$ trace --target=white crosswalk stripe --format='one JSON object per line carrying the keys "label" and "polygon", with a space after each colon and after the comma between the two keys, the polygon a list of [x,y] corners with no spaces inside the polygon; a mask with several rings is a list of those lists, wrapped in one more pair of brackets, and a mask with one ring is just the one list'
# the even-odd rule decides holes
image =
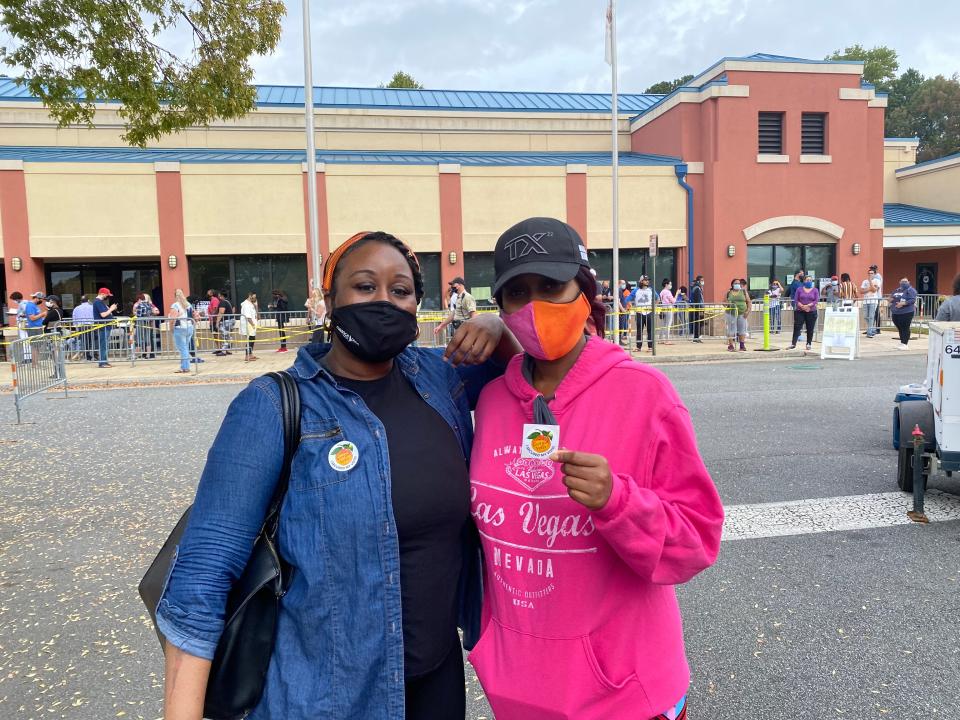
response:
{"label": "white crosswalk stripe", "polygon": [[[912,496],[901,492],[890,492],[850,496],[809,499],[772,503],[732,505],[725,507],[726,516],[722,540],[728,541],[865,529],[911,524],[906,514],[912,507]],[[937,490],[929,490],[925,497],[925,513],[931,522],[960,520],[960,496],[948,494]]]}

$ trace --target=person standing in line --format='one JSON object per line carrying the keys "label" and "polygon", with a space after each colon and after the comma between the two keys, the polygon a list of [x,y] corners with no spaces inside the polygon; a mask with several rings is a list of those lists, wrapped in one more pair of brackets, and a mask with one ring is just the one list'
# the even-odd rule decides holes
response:
{"label": "person standing in line", "polygon": [[174,342],[180,356],[180,369],[176,373],[189,373],[191,361],[190,352],[190,342],[195,330],[195,321],[199,318],[199,314],[187,299],[181,289],[176,289],[174,301],[171,305],[169,313],[172,320]]}
{"label": "person standing in line", "polygon": [[[689,414],[667,377],[590,332],[603,327],[604,307],[592,301],[596,290],[577,231],[556,219],[532,218],[505,232],[496,244],[494,294],[504,320],[525,350],[511,360],[504,375],[484,388],[478,404],[471,467],[471,509],[482,539],[485,575],[481,638],[469,657],[497,720],[656,720],[685,718],[690,676],[675,589],[714,563],[720,548],[723,507],[699,452]],[[515,258],[504,250],[509,239],[522,233],[543,233],[544,255]],[[597,432],[597,417],[631,417],[631,442],[624,442],[618,433]]]}
{"label": "person standing in line", "polygon": [[675,310],[676,300],[672,292],[672,281],[668,278],[664,278],[662,282],[662,288],[659,294],[659,303],[664,309],[660,314],[659,318],[662,324],[660,328],[659,337],[664,345],[672,345],[671,336],[671,326],[673,325],[676,314]]}
{"label": "person standing in line", "polygon": [[693,342],[698,343],[703,343],[701,338],[703,319],[703,308],[705,303],[704,292],[704,280],[702,275],[697,275],[690,295],[690,307],[691,307],[689,324],[691,333],[693,337]]}
{"label": "person standing in line", "polygon": [[112,367],[108,361],[108,348],[109,338],[113,325],[114,313],[117,308],[116,303],[106,305],[106,300],[112,297],[111,291],[105,287],[100,287],[93,303],[93,313],[95,322],[101,326],[96,331],[99,349],[98,368],[108,368]]}
{"label": "person standing in line", "polygon": [[[219,307],[220,303],[219,296],[216,290],[211,288],[206,291],[207,303],[205,313],[209,323],[210,336],[215,342],[220,330],[220,316]],[[216,351],[212,354],[219,355],[223,353]]]}
{"label": "person standing in line", "polygon": [[685,337],[687,335],[688,325],[689,295],[687,286],[680,286],[678,294],[676,296],[676,317],[677,337],[681,336]]}
{"label": "person standing in line", "polygon": [[899,350],[907,350],[911,332],[911,325],[915,312],[916,307],[917,291],[911,285],[907,278],[902,278],[897,289],[892,292],[890,300],[892,319],[898,331],[900,340]]}
{"label": "person standing in line", "polygon": [[241,304],[240,318],[241,328],[241,334],[245,339],[245,362],[254,361],[258,359],[253,353],[256,339],[258,323],[258,312],[257,297],[255,292],[250,292],[247,297]]}
{"label": "person standing in line", "polygon": [[941,322],[956,322],[960,321],[960,273],[953,279],[952,296],[943,303],[938,310],[935,320]]}
{"label": "person standing in line", "polygon": [[[60,297],[56,295],[48,295],[44,300],[45,310],[43,321],[43,334],[54,334],[62,336],[63,332],[61,326],[63,316]],[[65,375],[63,347],[63,343],[56,343],[53,348],[52,357],[54,369],[53,379],[63,379]]]}
{"label": "person standing in line", "polygon": [[646,332],[648,348],[652,351],[653,347],[653,326],[651,313],[653,306],[653,292],[650,286],[649,279],[645,275],[640,278],[638,286],[634,294],[633,305],[636,312],[636,348],[638,352],[643,352],[643,336]]}
{"label": "person standing in line", "polygon": [[138,298],[133,307],[133,313],[136,319],[135,335],[136,343],[139,348],[141,358],[155,358],[153,333],[154,329],[152,317],[160,315],[159,310],[154,304],[150,295],[142,291],[138,294]]}
{"label": "person standing in line", "polygon": [[842,306],[853,306],[860,296],[856,285],[852,282],[851,277],[848,273],[841,273],[838,293]]}
{"label": "person standing in line", "polygon": [[798,270],[795,274],[788,288],[789,297],[795,309],[795,305],[794,301],[797,290],[802,286],[805,275],[803,270]]}
{"label": "person standing in line", "polygon": [[880,291],[881,285],[874,270],[875,266],[868,270],[868,278],[861,283],[861,295],[863,299],[863,304],[866,327],[865,335],[869,338],[875,337],[879,333],[878,324],[878,308],[880,297]]}
{"label": "person standing in line", "polygon": [[770,300],[770,331],[780,334],[782,330],[782,300],[784,292],[784,288],[778,279],[774,278],[771,281],[768,292]]}
{"label": "person standing in line", "polygon": [[747,331],[747,319],[751,310],[749,297],[740,279],[734,278],[725,297],[726,311],[726,333],[728,341],[727,351],[735,352],[734,341],[739,341],[739,351],[746,351],[745,343]]}
{"label": "person standing in line", "polygon": [[814,285],[813,277],[808,275],[804,280],[803,286],[797,292],[794,299],[796,305],[792,341],[788,349],[795,349],[802,328],[805,327],[806,337],[806,343],[805,347],[807,351],[811,350],[818,314],[818,304],[820,297],[819,291]]}
{"label": "person standing in line", "polygon": [[835,274],[823,288],[822,299],[832,308],[838,307],[840,303],[839,290],[839,282],[838,278]]}
{"label": "person standing in line", "polygon": [[217,328],[219,332],[219,337],[221,345],[220,349],[212,354],[219,356],[225,356],[233,354],[230,349],[231,343],[231,334],[236,322],[234,315],[234,308],[225,291],[217,291],[218,302],[217,305]]}
{"label": "person standing in line", "polygon": [[71,338],[71,351],[73,355],[72,359],[77,360],[81,358],[91,362],[94,358],[93,348],[94,344],[94,333],[89,330],[94,323],[93,307],[86,295],[81,295],[79,304],[72,310],[71,323],[75,337]]}
{"label": "person standing in line", "polygon": [[876,310],[876,317],[875,324],[878,329],[878,334],[881,321],[882,305],[882,301],[884,297],[883,282],[883,278],[876,264],[870,266],[870,269],[873,271],[875,280],[877,285],[878,300]]}
{"label": "person standing in line", "polygon": [[275,314],[280,344],[280,346],[275,352],[284,353],[288,352],[287,345],[287,337],[285,327],[289,305],[286,295],[282,290],[274,289],[272,292],[272,302],[268,305],[268,309],[273,310]]}
{"label": "person standing in line", "polygon": [[[310,326],[314,333],[313,342],[324,342],[322,329],[326,318],[326,307],[320,287],[314,287],[310,292],[305,304],[308,314]],[[319,331],[320,337],[315,336]]]}
{"label": "person standing in line", "polygon": [[449,324],[455,334],[463,323],[477,315],[477,304],[473,296],[467,291],[464,279],[460,277],[456,277],[447,284],[455,291],[451,301],[451,309],[448,317],[435,327],[434,334],[439,336]]}

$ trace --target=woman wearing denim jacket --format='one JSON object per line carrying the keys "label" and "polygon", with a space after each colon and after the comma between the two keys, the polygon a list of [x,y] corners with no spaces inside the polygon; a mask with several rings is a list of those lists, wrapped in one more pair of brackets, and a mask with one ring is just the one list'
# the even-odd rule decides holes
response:
{"label": "woman wearing denim jacket", "polygon": [[[486,361],[494,352],[503,363],[520,348],[498,318],[488,315],[472,319],[458,330],[446,353],[410,346],[419,333],[415,312],[423,293],[423,279],[414,253],[393,236],[381,232],[356,234],[328,257],[323,280],[333,344],[302,347],[290,372],[298,384],[302,401],[301,436],[279,520],[279,550],[294,570],[288,592],[282,599],[274,649],[261,699],[251,719],[463,720],[465,713],[463,663],[456,628],[462,626],[466,647],[474,645],[479,630],[480,582],[479,543],[471,522],[467,462],[472,440],[471,408],[486,381],[502,373],[502,366]],[[223,626],[226,595],[244,567],[280,473],[283,458],[279,393],[273,382],[263,377],[252,382],[231,404],[207,460],[189,522],[157,611],[157,625],[166,638],[165,719],[199,720],[210,666]]]}

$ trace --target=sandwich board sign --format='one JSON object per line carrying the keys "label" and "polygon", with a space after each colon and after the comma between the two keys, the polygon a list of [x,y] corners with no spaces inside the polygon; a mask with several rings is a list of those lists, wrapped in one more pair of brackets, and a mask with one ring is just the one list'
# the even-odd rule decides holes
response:
{"label": "sandwich board sign", "polygon": [[853,360],[857,356],[859,348],[859,322],[860,314],[854,306],[842,306],[835,308],[826,308],[822,333],[821,352],[821,359],[828,359],[832,358]]}

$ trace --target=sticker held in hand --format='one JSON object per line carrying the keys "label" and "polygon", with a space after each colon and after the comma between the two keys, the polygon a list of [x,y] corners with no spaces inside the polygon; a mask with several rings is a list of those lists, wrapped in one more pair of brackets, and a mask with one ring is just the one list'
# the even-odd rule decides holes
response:
{"label": "sticker held in hand", "polygon": [[559,449],[560,429],[558,425],[548,425],[524,424],[521,454],[521,457],[526,458],[542,459],[547,458]]}

